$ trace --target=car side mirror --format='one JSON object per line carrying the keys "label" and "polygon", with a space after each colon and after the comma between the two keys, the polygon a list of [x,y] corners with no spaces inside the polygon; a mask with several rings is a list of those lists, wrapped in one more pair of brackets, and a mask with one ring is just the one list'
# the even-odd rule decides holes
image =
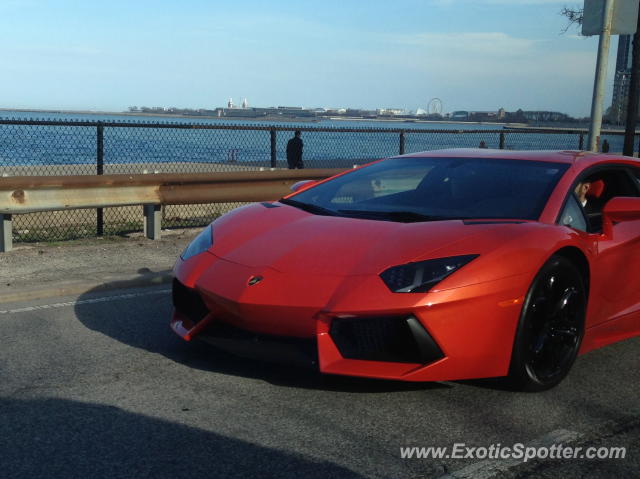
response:
{"label": "car side mirror", "polygon": [[614,197],[606,203],[602,212],[604,234],[611,237],[613,225],[616,223],[635,220],[640,220],[640,197]]}
{"label": "car side mirror", "polygon": [[304,180],[294,183],[290,188],[291,192],[296,192],[303,188],[310,186],[318,181],[315,180]]}

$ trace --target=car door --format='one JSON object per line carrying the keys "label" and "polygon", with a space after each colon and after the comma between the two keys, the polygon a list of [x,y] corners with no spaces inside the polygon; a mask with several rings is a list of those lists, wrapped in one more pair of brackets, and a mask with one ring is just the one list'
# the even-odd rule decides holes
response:
{"label": "car door", "polygon": [[[601,230],[601,222],[596,227],[596,231],[590,231],[590,236],[597,241],[597,253],[592,259],[590,294],[592,310],[592,325],[603,323],[611,320],[624,318],[629,319],[629,315],[640,317],[640,288],[638,287],[637,276],[640,269],[640,220],[631,220],[614,224],[611,235],[605,235]],[[612,198],[620,196],[639,196],[637,173],[630,167],[618,167],[598,170],[590,175],[590,179],[598,179],[604,181],[605,186],[602,196],[598,199],[602,208]]]}

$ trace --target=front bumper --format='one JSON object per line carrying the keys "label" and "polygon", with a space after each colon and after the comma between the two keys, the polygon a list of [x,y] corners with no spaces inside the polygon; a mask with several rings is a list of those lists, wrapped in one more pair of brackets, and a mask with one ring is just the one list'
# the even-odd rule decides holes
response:
{"label": "front bumper", "polygon": [[[186,340],[197,337],[238,355],[315,367],[326,373],[415,381],[437,381],[506,375],[508,369],[514,336],[522,303],[521,291],[525,291],[530,277],[518,277],[423,295],[390,293],[377,277],[304,278],[294,277],[266,268],[252,268],[228,262],[206,252],[195,260],[179,261],[175,269],[173,330]],[[249,278],[261,276],[264,280],[250,287]]]}

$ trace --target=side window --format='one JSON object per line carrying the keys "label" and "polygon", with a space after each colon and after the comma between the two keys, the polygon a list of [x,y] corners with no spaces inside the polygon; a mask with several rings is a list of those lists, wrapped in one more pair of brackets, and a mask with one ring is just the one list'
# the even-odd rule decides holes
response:
{"label": "side window", "polygon": [[638,177],[636,172],[636,184],[634,184],[629,175],[625,169],[617,169],[613,170],[605,170],[592,175],[594,180],[599,179],[603,181],[605,186],[601,195],[598,199],[603,203],[614,197],[621,196],[638,196],[637,179]]}
{"label": "side window", "polygon": [[640,168],[633,168],[632,170],[636,181],[636,185],[639,189],[640,187]]}
{"label": "side window", "polygon": [[576,199],[575,195],[571,194],[561,215],[560,223],[574,229],[586,232],[587,230],[587,222],[583,213],[583,209]]}
{"label": "side window", "polygon": [[[620,196],[638,196],[639,191],[638,172],[634,170],[634,175],[630,175],[628,166],[617,165],[607,169],[601,168],[595,169],[591,174],[581,177],[575,186],[573,198],[568,201],[561,217],[561,223],[574,228],[592,233],[602,232],[602,211],[606,203],[612,198]],[[576,204],[583,214],[583,219],[577,219],[574,210]],[[586,228],[581,224],[586,221]]]}

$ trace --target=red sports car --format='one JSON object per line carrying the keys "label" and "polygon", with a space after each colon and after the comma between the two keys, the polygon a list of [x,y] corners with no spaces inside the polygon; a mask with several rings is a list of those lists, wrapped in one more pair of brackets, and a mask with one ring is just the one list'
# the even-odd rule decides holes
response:
{"label": "red sports car", "polygon": [[243,206],[215,220],[188,246],[175,266],[173,330],[187,341],[197,337],[245,356],[268,356],[288,362],[303,361],[326,373],[414,381],[435,381],[506,376],[520,390],[544,390],[557,384],[566,376],[578,354],[640,334],[640,292],[634,276],[640,271],[640,161],[632,158],[573,151],[547,152],[454,149],[405,155],[378,161],[319,182],[300,184],[285,199]]}

